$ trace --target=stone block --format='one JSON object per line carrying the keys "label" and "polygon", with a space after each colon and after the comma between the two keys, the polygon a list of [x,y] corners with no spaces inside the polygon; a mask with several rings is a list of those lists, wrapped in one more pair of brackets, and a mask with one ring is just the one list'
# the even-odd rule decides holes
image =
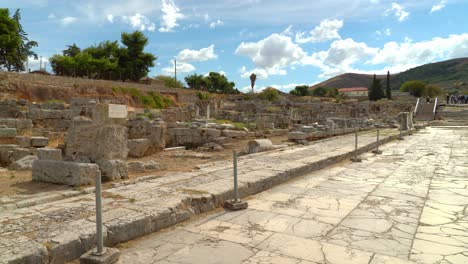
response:
{"label": "stone block", "polygon": [[13,162],[21,159],[31,154],[31,150],[27,148],[15,148],[17,149],[13,149],[11,154],[10,157],[11,162]]}
{"label": "stone block", "polygon": [[21,147],[24,148],[30,147],[31,145],[31,141],[30,137],[22,136],[19,136],[15,137],[16,144]]}
{"label": "stone block", "polygon": [[32,172],[32,179],[36,181],[68,185],[72,186],[76,186],[87,185],[94,183],[95,177],[101,173],[97,164],[83,163],[62,161],[48,160],[37,160],[33,163]]}
{"label": "stone block", "polygon": [[243,131],[231,130],[229,130],[226,129],[222,131],[222,135],[226,137],[233,138],[240,138],[245,137],[247,136],[247,132]]}
{"label": "stone block", "polygon": [[99,166],[101,171],[102,179],[104,181],[109,181],[123,179],[127,179],[128,177],[128,172],[126,163],[120,160],[101,160],[96,162]]}
{"label": "stone block", "polygon": [[34,162],[38,160],[38,157],[33,155],[29,155],[24,157],[23,158],[18,160],[11,164],[8,168],[10,170],[22,171],[27,170],[31,170],[32,166],[33,166]]}
{"label": "stone block", "polygon": [[201,134],[209,138],[216,138],[221,136],[222,132],[221,130],[208,128],[204,128],[202,129],[201,130]]}
{"label": "stone block", "polygon": [[274,149],[273,143],[268,139],[256,139],[258,140],[253,140],[248,142],[247,148],[247,152],[250,154],[262,152]]}
{"label": "stone block", "polygon": [[131,162],[127,163],[127,168],[129,173],[144,173],[145,171],[145,163],[143,162],[138,161],[136,162]]}
{"label": "stone block", "polygon": [[309,138],[309,134],[305,132],[295,131],[293,131],[288,133],[288,139],[291,140],[307,140],[305,139]]}
{"label": "stone block", "polygon": [[127,141],[128,143],[128,147],[129,151],[128,154],[130,157],[134,157],[137,158],[145,156],[148,151],[149,147],[150,149],[151,141],[148,139],[132,139]]}
{"label": "stone block", "polygon": [[154,171],[161,170],[162,168],[161,164],[160,164],[155,161],[149,161],[145,163],[144,166],[145,171]]}
{"label": "stone block", "polygon": [[1,165],[5,165],[7,166],[11,161],[11,155],[13,150],[18,148],[19,147],[18,145],[10,144],[3,144],[5,145],[0,145],[0,163]]}
{"label": "stone block", "polygon": [[38,148],[37,150],[37,154],[40,160],[62,160],[62,152],[60,149],[46,148]]}
{"label": "stone block", "polygon": [[93,124],[92,120],[84,117],[75,117],[67,133],[65,154],[68,159],[78,161],[94,162],[100,160],[126,159],[128,154],[127,139],[127,128],[123,126],[109,124],[105,125]]}
{"label": "stone block", "polygon": [[49,141],[49,139],[45,137],[31,137],[31,146],[34,147],[39,148],[46,147]]}
{"label": "stone block", "polygon": [[0,138],[15,138],[17,134],[17,132],[16,128],[0,128]]}

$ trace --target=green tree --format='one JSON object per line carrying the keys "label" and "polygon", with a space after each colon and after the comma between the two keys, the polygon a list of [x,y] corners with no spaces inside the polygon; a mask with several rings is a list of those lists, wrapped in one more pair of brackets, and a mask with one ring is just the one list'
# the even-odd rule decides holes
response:
{"label": "green tree", "polygon": [[208,86],[209,88],[211,85],[209,79],[204,77],[203,75],[202,75],[195,74],[184,77],[185,81],[189,87],[190,89],[201,90],[208,90]]}
{"label": "green tree", "polygon": [[138,31],[134,31],[133,33],[122,33],[121,37],[121,41],[126,47],[120,55],[119,65],[123,71],[121,73],[123,77],[123,80],[128,79],[134,81],[138,81],[143,77],[147,76],[150,67],[154,67],[154,62],[157,58],[153,55],[149,53],[145,53],[144,50],[145,47],[148,43],[148,39],[142,32]]}
{"label": "green tree", "polygon": [[5,68],[10,71],[14,60],[17,49],[21,46],[21,37],[17,34],[18,30],[18,26],[15,20],[10,17],[8,9],[2,8],[0,11],[0,67]]}
{"label": "green tree", "polygon": [[71,45],[67,45],[67,49],[63,50],[62,53],[64,56],[73,57],[77,55],[77,54],[81,52],[81,49],[74,43]]}
{"label": "green tree", "polygon": [[315,88],[312,91],[312,95],[315,96],[319,97],[323,97],[327,96],[328,91],[327,90],[325,87],[320,86]]}
{"label": "green tree", "polygon": [[17,72],[27,70],[25,65],[29,57],[32,57],[37,60],[38,58],[37,54],[31,49],[38,46],[38,43],[35,41],[30,41],[27,36],[29,35],[24,31],[20,21],[21,21],[21,14],[18,8],[12,18],[16,22],[17,26],[17,33],[21,40],[20,46],[16,49],[16,53],[12,62],[12,70]]}
{"label": "green tree", "polygon": [[55,55],[50,58],[51,65],[55,73],[59,75],[84,77],[93,78],[117,80],[116,79],[138,81],[143,77],[147,76],[150,67],[154,66],[155,56],[149,53],[144,53],[144,47],[148,44],[148,40],[139,30],[132,33],[122,33],[122,43],[126,46],[119,46],[118,41],[105,41],[82,50],[75,44],[67,46],[67,49],[63,50],[62,55]]}
{"label": "green tree", "polygon": [[296,86],[295,89],[290,91],[290,94],[297,96],[305,96],[309,95],[309,90],[308,92],[309,86],[305,85],[299,85],[301,86]]}
{"label": "green tree", "polygon": [[387,75],[386,90],[386,98],[389,100],[393,99],[392,98],[392,93],[390,85],[390,73],[388,70]]}
{"label": "green tree", "polygon": [[381,83],[379,79],[377,79],[375,73],[374,76],[372,84],[369,90],[369,95],[368,93],[369,99],[369,100],[373,101],[377,101],[385,97],[384,91],[383,91]]}
{"label": "green tree", "polygon": [[426,87],[426,95],[432,98],[434,98],[443,93],[442,89],[440,87],[433,85],[429,85],[427,86]]}
{"label": "green tree", "polygon": [[411,95],[418,97],[426,96],[427,92],[426,87],[426,83],[422,81],[418,80],[411,80],[413,81],[408,81],[403,84],[400,88],[400,91],[404,92],[408,92]]}
{"label": "green tree", "polygon": [[271,101],[269,102],[275,101],[279,99],[279,92],[275,88],[269,87],[263,90],[263,91],[259,93],[258,97],[264,100]]}
{"label": "green tree", "polygon": [[208,87],[207,87],[209,92],[215,93],[234,94],[238,94],[239,92],[238,90],[233,87],[235,87],[235,83],[234,82],[230,82],[225,75],[215,72],[210,72],[208,76],[205,77],[207,81]]}
{"label": "green tree", "polygon": [[165,86],[173,88],[182,88],[184,87],[182,83],[183,82],[178,81],[178,80],[176,81],[174,77],[167,76],[165,75],[160,75],[155,77],[156,80],[160,80],[164,82]]}

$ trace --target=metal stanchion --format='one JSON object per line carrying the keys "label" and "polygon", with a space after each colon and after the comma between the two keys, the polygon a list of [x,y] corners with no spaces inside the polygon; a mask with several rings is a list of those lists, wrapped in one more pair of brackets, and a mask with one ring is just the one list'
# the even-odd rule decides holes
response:
{"label": "metal stanchion", "polygon": [[354,157],[350,159],[354,162],[359,162],[363,161],[358,157],[358,134],[359,128],[357,131],[356,129],[355,136],[355,144]]}
{"label": "metal stanchion", "polygon": [[97,247],[95,253],[94,251],[92,255],[101,256],[105,253],[104,251],[103,244],[102,223],[102,209],[101,188],[101,175],[100,173],[96,175],[96,186],[95,190],[96,200],[96,220],[97,242]]}
{"label": "metal stanchion", "polygon": [[403,140],[402,131],[402,124],[400,124],[399,131],[398,141],[399,140]]}
{"label": "metal stanchion", "polygon": [[237,153],[235,149],[233,151],[233,166],[234,186],[233,192],[234,194],[234,199],[225,201],[224,205],[226,209],[233,210],[240,210],[245,209],[249,206],[247,202],[242,202],[239,197],[238,187],[237,162]]}
{"label": "metal stanchion", "polygon": [[100,263],[103,264],[112,264],[117,262],[120,256],[120,250],[113,248],[105,248],[103,244],[103,234],[102,211],[102,203],[101,192],[102,188],[101,183],[101,175],[99,172],[96,176],[95,190],[96,200],[96,241],[97,245],[96,248],[89,251],[80,257],[80,264]]}
{"label": "metal stanchion", "polygon": [[372,152],[372,153],[377,154],[382,154],[382,151],[379,150],[380,142],[380,131],[378,127],[377,128],[377,146],[375,150],[373,151]]}

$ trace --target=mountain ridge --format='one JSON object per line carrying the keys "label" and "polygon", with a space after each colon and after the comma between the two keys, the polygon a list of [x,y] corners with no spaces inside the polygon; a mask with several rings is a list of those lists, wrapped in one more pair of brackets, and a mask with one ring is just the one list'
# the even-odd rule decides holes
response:
{"label": "mountain ridge", "polygon": [[[436,85],[447,91],[462,90],[468,90],[468,57],[460,58],[426,64],[395,74],[391,74],[390,82],[392,90],[398,90],[403,83],[410,80],[422,80],[429,84]],[[340,75],[336,76],[317,84],[313,85],[310,89],[318,87],[343,88],[354,87],[370,87],[373,78],[373,74],[345,73]],[[382,80],[382,84],[385,88],[386,82],[386,75],[377,75],[377,78]]]}

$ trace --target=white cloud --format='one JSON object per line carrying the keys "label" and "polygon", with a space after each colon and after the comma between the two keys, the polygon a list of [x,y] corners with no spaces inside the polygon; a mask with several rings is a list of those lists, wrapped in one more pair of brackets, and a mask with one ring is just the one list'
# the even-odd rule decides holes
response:
{"label": "white cloud", "polygon": [[[253,71],[261,78],[265,78],[269,75],[285,75],[286,71],[284,68],[293,64],[299,63],[306,55],[302,48],[295,44],[290,37],[278,34],[275,33],[260,41],[247,43],[243,42],[239,45],[235,52],[235,54],[249,57],[253,62],[256,68]],[[250,75],[246,70],[242,76]]]}
{"label": "white cloud", "polygon": [[280,34],[282,35],[289,36],[293,36],[292,27],[292,25],[290,25]]}
{"label": "white cloud", "polygon": [[50,19],[54,19],[56,17],[55,14],[52,13],[48,15],[49,20]]}
{"label": "white cloud", "polygon": [[462,34],[460,35],[451,35],[446,38],[437,37],[430,40],[418,42],[413,42],[409,39],[402,43],[398,43],[393,41],[385,44],[372,60],[372,64],[387,64],[396,67],[405,68],[405,65],[419,65],[440,60],[456,58],[468,56],[468,34]]}
{"label": "white cloud", "polygon": [[163,14],[162,19],[161,27],[159,29],[160,32],[172,32],[174,28],[178,26],[177,20],[180,19],[184,18],[184,16],[180,11],[180,10],[176,5],[173,0],[162,0],[162,6],[161,10]]}
{"label": "white cloud", "polygon": [[386,17],[387,16],[392,13],[397,17],[400,22],[404,21],[405,20],[409,17],[410,13],[404,9],[404,7],[397,3],[393,2],[391,8],[386,10],[385,13]]}
{"label": "white cloud", "polygon": [[391,29],[389,28],[382,30],[377,30],[376,33],[378,36],[391,36]]}
{"label": "white cloud", "polygon": [[442,10],[445,6],[446,5],[446,1],[444,0],[441,1],[441,2],[433,6],[432,7],[430,11],[430,13],[434,13],[434,12]]}
{"label": "white cloud", "polygon": [[300,43],[315,42],[324,42],[330,40],[337,39],[341,38],[338,31],[343,27],[343,20],[336,20],[338,19],[330,20],[325,20],[321,21],[321,23],[312,30],[310,31],[310,35],[307,37],[305,32],[300,32],[296,34],[296,42]]}
{"label": "white cloud", "polygon": [[218,20],[211,22],[209,27],[211,28],[215,28],[215,27],[224,25],[224,22],[218,19]]}
{"label": "white cloud", "polygon": [[195,50],[185,49],[179,52],[177,56],[178,61],[184,62],[199,61],[206,61],[212,59],[216,59],[217,55],[214,50],[214,45],[210,45],[209,47],[203,48],[199,50]]}
{"label": "white cloud", "polygon": [[[196,68],[191,64],[182,62],[177,62],[177,73],[187,73],[195,71]],[[173,66],[163,68],[162,71],[163,74],[169,75],[173,75],[175,72],[174,61],[171,61],[171,65]]]}
{"label": "white cloud", "polygon": [[302,61],[302,65],[312,65],[318,67],[322,70],[322,74],[318,77],[329,77],[346,72],[353,71],[353,65],[357,63],[361,63],[370,59],[378,53],[378,48],[373,48],[362,42],[357,42],[350,38],[342,40],[337,40],[332,43],[327,51],[322,51],[314,53],[310,56],[305,57]]}
{"label": "white cloud", "polygon": [[139,13],[134,14],[136,15],[130,16],[123,16],[122,18],[124,22],[128,24],[133,28],[142,31],[148,30],[149,31],[154,31],[156,27],[154,23],[150,21],[147,17]]}
{"label": "white cloud", "polygon": [[76,22],[78,19],[76,17],[67,16],[65,17],[64,17],[59,21],[63,24],[61,25],[65,25],[65,26]]}
{"label": "white cloud", "polygon": [[112,14],[108,14],[106,17],[109,22],[112,23],[114,22],[114,16]]}

